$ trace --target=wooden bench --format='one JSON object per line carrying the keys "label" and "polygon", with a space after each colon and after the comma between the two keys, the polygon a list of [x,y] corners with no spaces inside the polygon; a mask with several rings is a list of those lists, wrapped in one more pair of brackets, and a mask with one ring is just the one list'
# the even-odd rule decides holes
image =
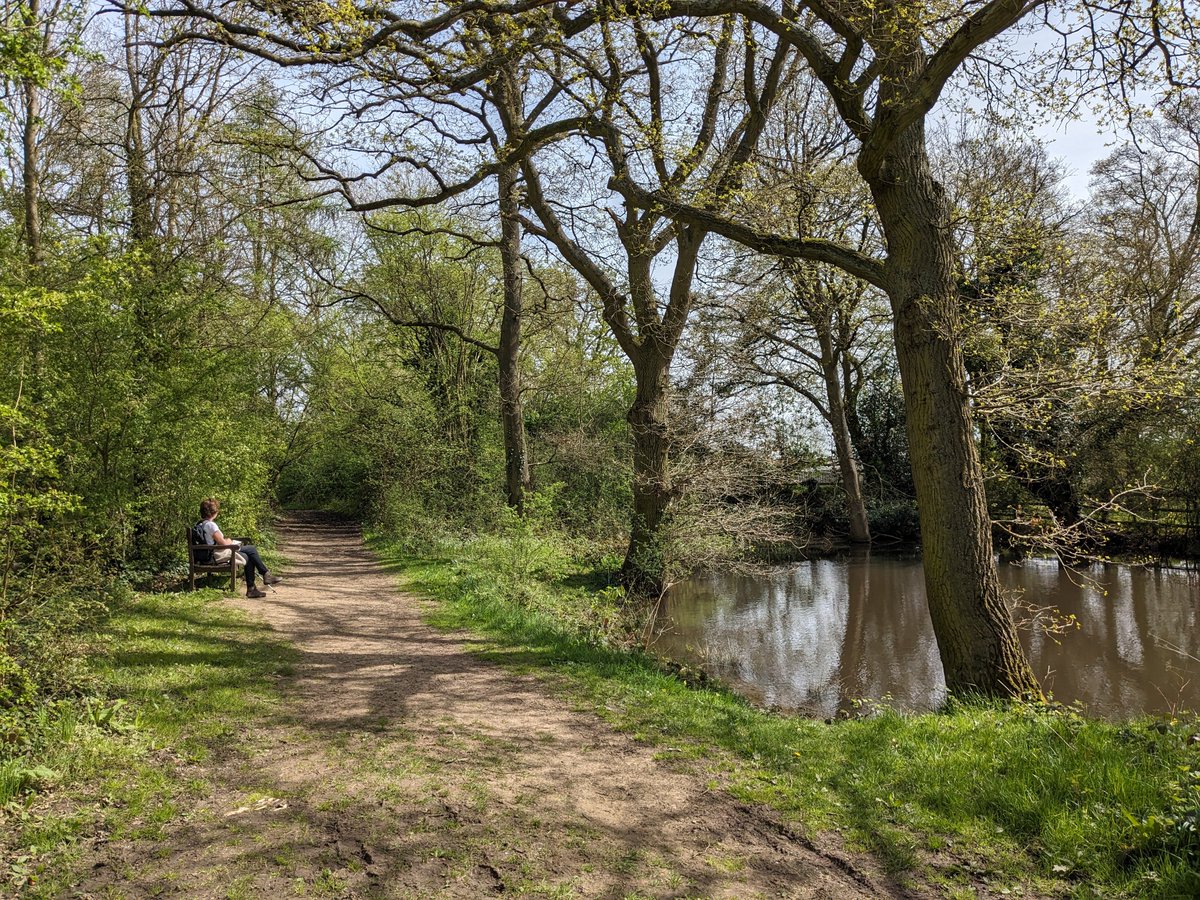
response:
{"label": "wooden bench", "polygon": [[[237,570],[239,565],[237,552],[231,552],[228,561],[218,562],[213,561],[216,552],[222,549],[236,549],[231,547],[225,548],[205,543],[193,543],[192,527],[187,527],[186,532],[186,541],[188,549],[189,584],[191,590],[195,590],[195,581],[197,572],[206,574],[212,572],[228,573],[230,578],[230,592],[234,591],[236,587]],[[198,557],[210,559],[209,563],[197,561]],[[241,541],[242,544],[250,541]]]}

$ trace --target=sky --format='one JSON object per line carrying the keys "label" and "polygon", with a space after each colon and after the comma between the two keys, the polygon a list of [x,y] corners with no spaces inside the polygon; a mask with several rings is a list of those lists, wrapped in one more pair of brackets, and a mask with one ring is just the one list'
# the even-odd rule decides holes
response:
{"label": "sky", "polygon": [[1035,130],[1035,135],[1044,141],[1051,155],[1059,158],[1066,164],[1067,174],[1064,183],[1075,199],[1082,200],[1087,198],[1091,166],[1097,161],[1110,153],[1117,138],[1112,132],[1103,130],[1097,121],[1091,118],[1069,122],[1059,125],[1046,125]]}

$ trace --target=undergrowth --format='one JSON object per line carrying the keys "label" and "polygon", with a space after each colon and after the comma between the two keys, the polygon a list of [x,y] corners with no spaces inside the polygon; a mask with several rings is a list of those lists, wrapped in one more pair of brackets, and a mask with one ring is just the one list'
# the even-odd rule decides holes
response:
{"label": "undergrowth", "polygon": [[1200,726],[1194,718],[1131,721],[1120,725],[1088,718],[1073,710],[1026,704],[956,702],[936,713],[909,715],[878,705],[863,717],[828,722],[761,711],[720,686],[690,687],[656,660],[632,648],[631,628],[615,588],[594,590],[586,568],[573,563],[570,546],[550,531],[512,522],[496,536],[424,535],[419,557],[406,541],[376,537],[374,544],[411,587],[443,601],[431,618],[435,626],[470,629],[491,638],[485,655],[508,666],[547,673],[568,693],[620,728],[662,747],[662,756],[706,761],[735,796],[774,807],[804,832],[836,831],[875,856],[883,868],[900,878],[936,884],[951,893],[985,884],[995,892],[1024,891],[1082,896],[1178,897],[1200,895]]}

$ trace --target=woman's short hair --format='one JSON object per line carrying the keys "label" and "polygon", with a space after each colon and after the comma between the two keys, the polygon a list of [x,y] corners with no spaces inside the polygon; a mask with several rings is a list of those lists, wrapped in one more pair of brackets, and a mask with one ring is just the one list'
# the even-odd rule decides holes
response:
{"label": "woman's short hair", "polygon": [[200,515],[202,519],[207,519],[216,515],[220,508],[220,504],[218,500],[214,498],[209,498],[202,501],[200,505]]}

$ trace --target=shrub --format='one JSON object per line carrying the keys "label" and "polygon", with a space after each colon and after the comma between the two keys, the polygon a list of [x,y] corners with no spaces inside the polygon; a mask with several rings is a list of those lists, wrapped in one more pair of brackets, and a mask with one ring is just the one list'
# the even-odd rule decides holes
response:
{"label": "shrub", "polygon": [[917,542],[920,538],[920,533],[918,512],[915,502],[907,500],[883,502],[868,509],[869,522],[872,534],[877,538],[889,538],[906,542]]}

